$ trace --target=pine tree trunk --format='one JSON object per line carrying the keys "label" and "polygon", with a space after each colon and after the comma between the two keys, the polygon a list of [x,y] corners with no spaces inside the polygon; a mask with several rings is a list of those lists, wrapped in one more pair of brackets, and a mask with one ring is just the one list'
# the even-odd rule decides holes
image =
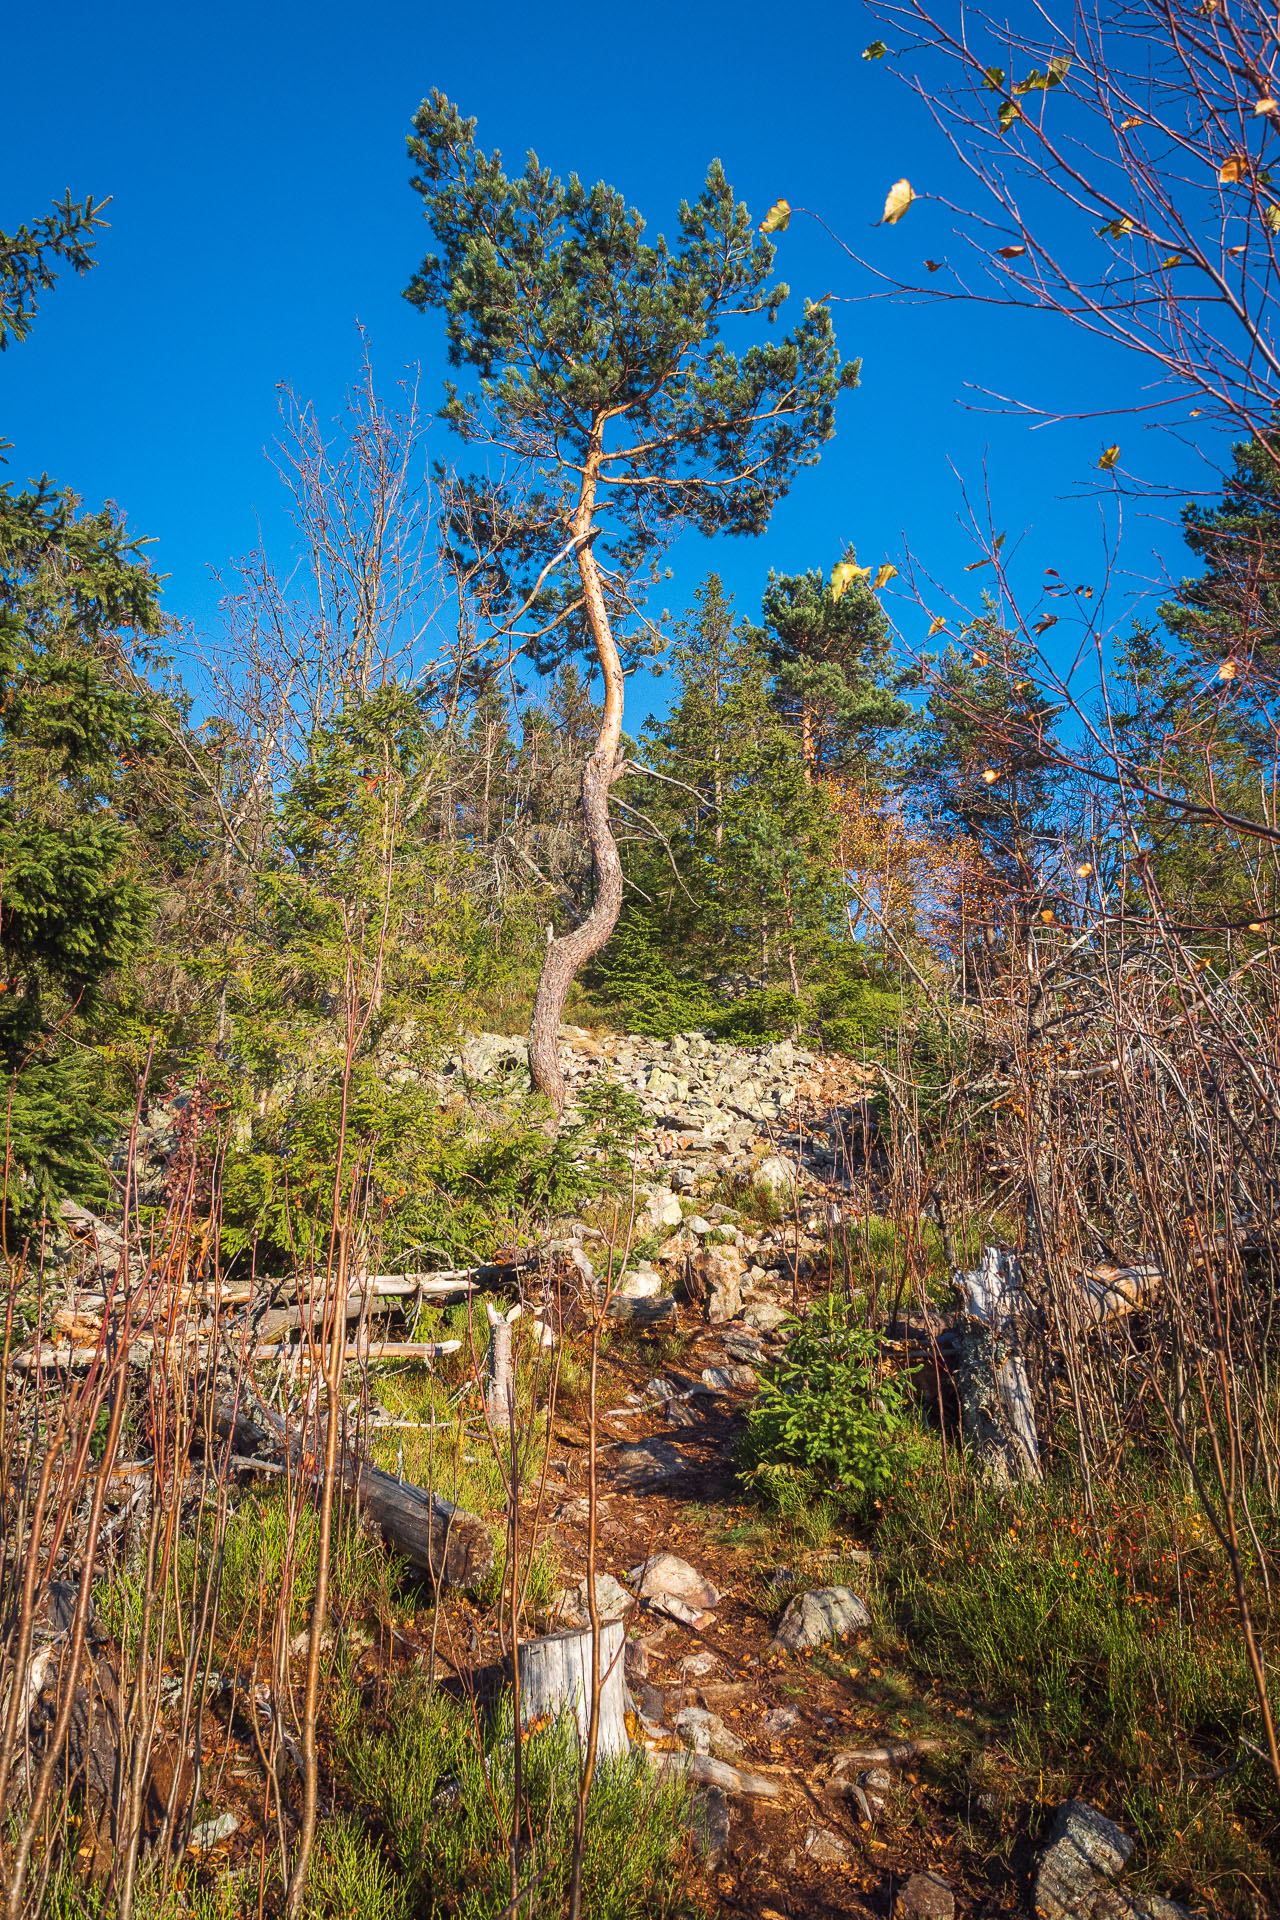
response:
{"label": "pine tree trunk", "polygon": [[602,423],[596,424],[573,525],[583,600],[604,681],[604,708],[597,742],[583,769],[581,803],[593,860],[595,900],[591,913],[577,929],[559,937],[550,932],[535,999],[529,1035],[530,1070],[533,1087],[550,1099],[558,1122],[567,1092],[558,1057],[559,1026],[569,989],[580,968],[603,948],[617,923],[622,901],[622,866],[607,814],[609,789],[622,770],[617,760],[623,717],[623,672],[606,609],[602,582],[590,546],[596,482],[602,449]]}

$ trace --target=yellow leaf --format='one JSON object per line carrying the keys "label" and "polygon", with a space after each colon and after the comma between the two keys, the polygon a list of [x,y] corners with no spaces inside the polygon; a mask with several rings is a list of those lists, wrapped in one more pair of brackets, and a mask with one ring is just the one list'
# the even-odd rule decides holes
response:
{"label": "yellow leaf", "polygon": [[964,569],[966,571],[975,571],[991,563],[987,557],[972,563],[967,564]]}
{"label": "yellow leaf", "polygon": [[1228,256],[1233,257],[1241,255],[1246,251],[1246,245],[1243,243],[1232,246],[1227,249]]}
{"label": "yellow leaf", "polygon": [[1265,114],[1275,114],[1280,110],[1275,99],[1268,96],[1259,99],[1254,108],[1255,116]]}
{"label": "yellow leaf", "polygon": [[1041,911],[1040,918],[1043,924],[1052,926],[1055,922],[1055,914],[1053,908],[1048,908]]}
{"label": "yellow leaf", "polygon": [[1238,183],[1245,175],[1248,169],[1248,158],[1244,155],[1231,155],[1220,167],[1217,177],[1220,184],[1229,185]]}
{"label": "yellow leaf", "polygon": [[1143,124],[1142,116],[1130,116],[1123,120],[1120,125],[1120,131],[1126,131]]}
{"label": "yellow leaf", "polygon": [[1218,670],[1218,678],[1225,681],[1233,680],[1238,674],[1238,665],[1234,660],[1228,659],[1222,662]]}
{"label": "yellow leaf", "polygon": [[1076,871],[1077,877],[1086,878],[1090,877],[1093,872],[1093,868],[1090,863],[1086,862],[1078,865]]}
{"label": "yellow leaf", "polygon": [[886,45],[883,41],[875,40],[865,48],[862,56],[864,60],[879,60],[885,57],[888,50]]}
{"label": "yellow leaf", "polygon": [[1269,230],[1273,233],[1280,231],[1280,206],[1273,203],[1267,206],[1264,211],[1263,218]]}
{"label": "yellow leaf", "polygon": [[791,215],[791,209],[786,199],[779,199],[770,208],[760,224],[760,232],[767,235],[776,232],[781,232],[787,229]]}
{"label": "yellow leaf", "polygon": [[1106,223],[1097,229],[1098,237],[1106,237],[1120,240],[1132,230],[1133,222],[1129,216],[1115,219]]}
{"label": "yellow leaf", "polygon": [[984,649],[975,649],[972,658],[972,664],[976,667],[984,667],[988,665],[990,661],[990,656]]}
{"label": "yellow leaf", "polygon": [[997,780],[998,776],[994,769],[989,767],[984,770],[982,777],[983,781],[988,785],[992,784]]}
{"label": "yellow leaf", "polygon": [[1002,102],[998,114],[998,124],[1002,132],[1006,132],[1015,120],[1023,118],[1022,110],[1013,99]]}
{"label": "yellow leaf", "polygon": [[838,600],[855,580],[869,576],[871,569],[867,567],[860,567],[849,561],[841,561],[834,566],[831,574],[830,589],[834,600]]}
{"label": "yellow leaf", "polygon": [[932,637],[944,628],[947,623],[947,616],[937,616],[932,621],[928,630],[928,636]]}
{"label": "yellow leaf", "polygon": [[909,208],[915,197],[909,181],[904,178],[895,183],[887,195],[881,224],[896,224]]}
{"label": "yellow leaf", "polygon": [[929,273],[934,273],[940,270],[945,263],[926,258],[924,262],[926,268]]}
{"label": "yellow leaf", "polygon": [[1120,448],[1118,444],[1106,448],[1097,462],[1098,469],[1108,471],[1114,468],[1119,458]]}
{"label": "yellow leaf", "polygon": [[1052,615],[1046,615],[1034,624],[1033,630],[1038,636],[1043,634],[1058,622],[1058,616]]}
{"label": "yellow leaf", "polygon": [[874,590],[878,591],[886,585],[898,573],[898,569],[892,564],[887,562],[881,564],[877,571],[872,585]]}
{"label": "yellow leaf", "polygon": [[984,69],[984,85],[990,90],[1002,91],[1005,81],[1005,71],[997,66],[992,66]]}
{"label": "yellow leaf", "polygon": [[1080,585],[1075,590],[1076,594],[1087,599],[1092,599],[1094,590],[1090,585]]}
{"label": "yellow leaf", "polygon": [[1023,245],[1001,247],[997,250],[998,256],[1004,259],[1012,259],[1024,255],[1028,249]]}
{"label": "yellow leaf", "polygon": [[1160,262],[1160,270],[1172,268],[1181,264],[1182,256],[1177,253],[1172,253]]}

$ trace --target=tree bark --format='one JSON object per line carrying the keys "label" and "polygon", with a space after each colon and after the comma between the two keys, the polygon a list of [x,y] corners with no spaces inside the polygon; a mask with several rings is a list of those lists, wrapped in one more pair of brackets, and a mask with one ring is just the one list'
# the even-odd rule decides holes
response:
{"label": "tree bark", "polygon": [[568,990],[581,967],[604,947],[617,922],[622,902],[622,867],[608,817],[609,787],[624,769],[617,763],[623,716],[623,674],[620,656],[611,631],[600,574],[591,549],[596,488],[603,447],[603,419],[595,422],[572,527],[584,606],[604,682],[604,705],[599,735],[583,771],[581,804],[592,854],[595,894],[593,910],[578,928],[558,937],[550,929],[530,1025],[529,1056],[532,1086],[551,1101],[558,1124],[567,1092],[558,1057],[559,1027]]}

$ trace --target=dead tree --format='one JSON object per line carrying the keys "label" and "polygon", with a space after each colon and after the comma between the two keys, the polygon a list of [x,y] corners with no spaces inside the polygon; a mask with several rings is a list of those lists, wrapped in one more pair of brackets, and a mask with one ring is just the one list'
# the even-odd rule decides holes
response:
{"label": "dead tree", "polygon": [[952,1283],[958,1294],[962,1320],[954,1367],[964,1432],[987,1478],[1000,1487],[1041,1480],[1040,1456],[1025,1345],[1026,1309],[1019,1255],[1001,1247],[986,1246],[976,1271],[954,1274]]}

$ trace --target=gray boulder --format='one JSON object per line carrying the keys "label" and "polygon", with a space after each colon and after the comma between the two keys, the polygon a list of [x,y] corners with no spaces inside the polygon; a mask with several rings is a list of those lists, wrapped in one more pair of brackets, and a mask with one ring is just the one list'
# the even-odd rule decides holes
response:
{"label": "gray boulder", "polygon": [[1134,1842],[1119,1826],[1085,1801],[1071,1800],[1059,1807],[1048,1844],[1038,1866],[1035,1883],[1035,1906],[1043,1920],[1081,1920],[1093,1914],[1100,1895],[1122,1874],[1134,1850]]}
{"label": "gray boulder", "polygon": [[872,1622],[864,1602],[848,1587],[838,1586],[815,1590],[794,1597],[788,1605],[771,1643],[773,1650],[801,1650],[814,1647],[869,1628]]}
{"label": "gray boulder", "polygon": [[955,1908],[954,1896],[948,1882],[936,1872],[926,1871],[911,1875],[896,1894],[894,1905],[895,1920],[954,1920]]}

